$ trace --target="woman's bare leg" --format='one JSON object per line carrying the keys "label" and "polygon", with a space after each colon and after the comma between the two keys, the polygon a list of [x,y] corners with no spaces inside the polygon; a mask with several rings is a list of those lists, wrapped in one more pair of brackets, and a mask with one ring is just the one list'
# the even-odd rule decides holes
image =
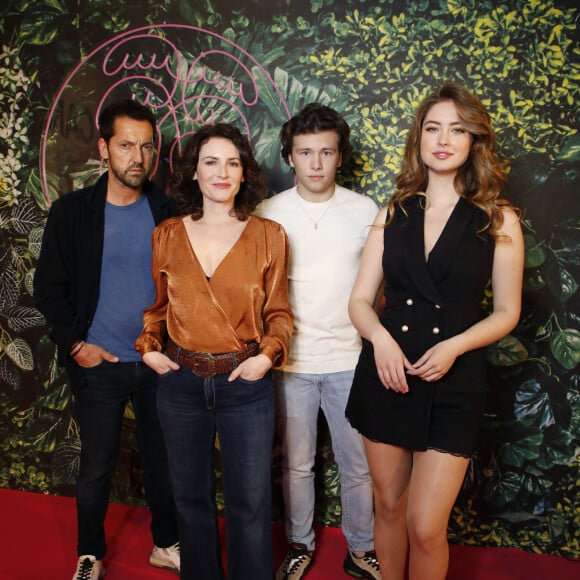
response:
{"label": "woman's bare leg", "polygon": [[448,569],[449,553],[447,538],[447,531],[450,514],[462,484],[469,461],[469,459],[433,450],[422,452],[414,452],[413,457],[413,466],[408,496],[407,523],[410,546],[409,553],[409,580],[444,580]]}
{"label": "woman's bare leg", "polygon": [[408,450],[390,445],[373,441],[363,438],[373,484],[375,507],[374,542],[383,580],[404,580],[408,545],[406,519],[408,491],[411,472],[411,454]]}

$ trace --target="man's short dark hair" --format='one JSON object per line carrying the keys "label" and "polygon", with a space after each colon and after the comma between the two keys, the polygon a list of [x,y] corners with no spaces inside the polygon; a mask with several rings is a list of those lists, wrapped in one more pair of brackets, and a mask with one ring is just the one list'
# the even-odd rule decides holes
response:
{"label": "man's short dark hair", "polygon": [[342,116],[336,111],[330,107],[317,103],[312,103],[307,105],[298,113],[286,122],[282,127],[280,134],[280,138],[282,146],[281,153],[284,160],[289,164],[289,157],[292,151],[293,139],[296,135],[317,133],[325,131],[336,131],[339,141],[339,151],[342,157],[343,164],[348,162],[352,154],[352,148],[350,142],[350,128]]}
{"label": "man's short dark hair", "polygon": [[149,108],[134,100],[129,98],[113,102],[105,107],[99,114],[98,121],[100,137],[104,139],[107,144],[114,135],[114,124],[116,119],[122,117],[126,117],[139,121],[143,120],[147,121],[151,124],[154,134],[156,129],[156,119],[153,113]]}

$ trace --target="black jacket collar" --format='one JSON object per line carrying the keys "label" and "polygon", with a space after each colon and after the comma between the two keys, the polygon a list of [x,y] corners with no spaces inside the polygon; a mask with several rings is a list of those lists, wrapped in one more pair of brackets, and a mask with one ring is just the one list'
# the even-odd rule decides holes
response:
{"label": "black jacket collar", "polygon": [[[177,212],[171,207],[172,203],[168,197],[150,180],[146,180],[143,185],[142,190],[142,194],[146,196],[150,205],[154,218],[156,224],[172,215],[177,215]],[[108,183],[108,172],[105,172],[92,186],[87,188],[86,196],[88,205],[97,213],[103,213],[105,207]]]}

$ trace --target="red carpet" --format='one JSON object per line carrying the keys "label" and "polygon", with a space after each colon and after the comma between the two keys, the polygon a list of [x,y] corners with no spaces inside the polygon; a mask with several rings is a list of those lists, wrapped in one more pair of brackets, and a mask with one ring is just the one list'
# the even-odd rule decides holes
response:
{"label": "red carpet", "polygon": [[[0,580],[70,580],[74,571],[76,556],[76,541],[74,499],[0,489],[0,506],[2,537],[0,541]],[[574,580],[580,578],[580,563],[553,556],[540,556],[513,549],[481,548],[452,545],[450,569],[447,580]],[[106,580],[170,580],[177,577],[169,572],[155,569],[148,565],[151,542],[148,527],[149,517],[147,509],[114,504],[110,506],[106,523],[108,551],[105,561],[107,571]],[[351,578],[341,570],[346,547],[345,541],[340,530],[335,528],[318,529],[316,561],[306,580],[347,580]],[[278,564],[283,558],[286,546],[282,524],[273,524],[275,560]]]}

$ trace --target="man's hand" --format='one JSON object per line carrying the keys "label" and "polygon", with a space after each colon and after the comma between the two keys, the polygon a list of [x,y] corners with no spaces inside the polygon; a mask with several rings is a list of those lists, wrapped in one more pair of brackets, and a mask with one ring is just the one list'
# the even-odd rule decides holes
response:
{"label": "man's hand", "polygon": [[119,357],[107,351],[98,345],[86,342],[84,342],[82,346],[72,358],[76,361],[79,366],[86,368],[96,367],[104,361],[115,363],[119,362]]}

